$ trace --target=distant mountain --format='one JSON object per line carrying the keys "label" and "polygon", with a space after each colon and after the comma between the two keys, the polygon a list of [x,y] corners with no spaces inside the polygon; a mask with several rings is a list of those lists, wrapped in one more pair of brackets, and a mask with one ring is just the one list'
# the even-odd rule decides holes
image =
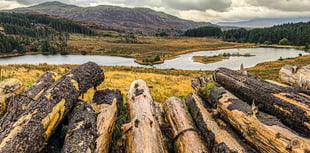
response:
{"label": "distant mountain", "polygon": [[310,17],[297,17],[293,18],[267,18],[255,19],[246,21],[236,22],[221,22],[217,23],[218,25],[223,26],[234,26],[241,27],[254,28],[271,27],[275,25],[285,24],[286,23],[290,23],[305,22],[310,21]]}
{"label": "distant mountain", "polygon": [[9,11],[13,12],[24,13],[34,12],[53,15],[74,20],[86,22],[94,22],[109,28],[122,29],[128,31],[139,31],[151,33],[155,33],[160,31],[177,32],[182,32],[188,29],[194,28],[202,26],[208,26],[212,23],[204,22],[196,22],[188,20],[181,19],[172,15],[167,14],[162,12],[155,11],[151,9],[147,8],[130,8],[114,6],[102,5],[94,7],[80,7],[78,6],[65,4],[60,2],[55,1],[51,2],[42,3],[37,5],[24,8],[18,8]]}

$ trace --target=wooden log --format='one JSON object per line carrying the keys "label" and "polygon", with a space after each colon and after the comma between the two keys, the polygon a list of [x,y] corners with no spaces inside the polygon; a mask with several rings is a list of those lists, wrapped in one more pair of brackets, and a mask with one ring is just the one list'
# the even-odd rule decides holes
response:
{"label": "wooden log", "polygon": [[206,143],[207,149],[208,147],[209,152],[216,153],[220,152],[231,153],[235,152],[242,153],[246,152],[250,153],[257,152],[242,141],[244,140],[242,139],[224,122],[218,118],[213,118],[214,114],[213,113],[208,111],[203,105],[202,99],[196,94],[189,94],[186,98],[186,103],[191,114]]}
{"label": "wooden log", "polygon": [[0,84],[0,116],[1,116],[6,112],[7,106],[6,99],[11,96],[15,95],[22,92],[23,90],[23,84],[20,80],[11,78],[9,79],[3,80]]}
{"label": "wooden log", "polygon": [[24,111],[28,109],[31,104],[40,97],[45,90],[54,82],[57,76],[54,72],[46,72],[38,79],[36,83],[33,84],[30,88],[23,92],[14,96],[7,98],[6,102],[8,106],[7,111],[4,115],[0,120],[0,127],[6,129],[8,125],[9,125],[13,122],[15,122]]}
{"label": "wooden log", "polygon": [[164,110],[168,121],[172,130],[173,136],[173,141],[175,148],[176,149],[178,153],[207,153],[208,151],[201,137],[200,136],[190,115],[185,109],[185,105],[184,102],[179,99],[175,97],[170,97],[172,98],[167,99],[164,104]]}
{"label": "wooden log", "polygon": [[155,102],[155,100],[152,105],[153,110],[152,113],[153,111],[153,116],[154,116],[160,127],[161,126],[165,124],[164,112],[163,108],[159,102]]}
{"label": "wooden log", "polygon": [[89,104],[81,100],[78,100],[73,109],[69,114],[69,119],[68,130],[65,138],[64,145],[61,151],[63,153],[89,153],[94,152],[95,148],[95,142],[97,135],[97,130],[96,123],[97,117],[95,112]]}
{"label": "wooden log", "polygon": [[96,148],[94,152],[97,153],[109,153],[110,151],[110,146],[112,138],[112,132],[113,134],[116,118],[117,120],[118,113],[123,104],[123,96],[120,91],[120,90],[109,89],[105,89],[105,90],[96,91],[94,95],[92,100],[92,104],[91,104],[97,114],[98,114],[96,123],[97,125],[98,136],[96,140]]}
{"label": "wooden log", "polygon": [[167,152],[166,148],[163,141],[163,137],[158,124],[155,118],[154,118],[152,110],[153,110],[152,106],[153,100],[150,94],[149,89],[145,82],[142,80],[137,80],[132,82],[130,88],[128,92],[128,96],[129,114],[131,122],[123,126],[124,131],[127,135],[126,142],[126,152],[131,153],[131,152],[148,153],[152,152],[153,153],[162,153]]}
{"label": "wooden log", "polygon": [[57,126],[62,120],[63,118],[72,107],[76,101],[79,95],[87,91],[91,87],[99,85],[104,79],[103,72],[98,65],[92,62],[87,63],[79,66],[68,73],[62,77],[54,83],[34,102],[35,104],[31,105],[25,112],[21,114],[17,121],[13,123],[6,129],[1,129],[0,134],[0,152],[20,153],[39,152],[43,147],[45,143],[49,138]]}
{"label": "wooden log", "polygon": [[309,137],[310,135],[310,95],[305,94],[300,92],[300,90],[292,88],[279,86],[259,79],[242,75],[241,74],[226,68],[220,68],[214,71],[213,77],[215,81],[221,85],[226,89],[231,92],[238,97],[246,102],[251,105],[253,100],[260,110],[275,116],[281,120],[284,124],[296,131],[300,134]]}
{"label": "wooden log", "polygon": [[291,65],[286,65],[282,67],[279,72],[279,76],[282,81],[291,85],[299,87],[310,90],[310,65],[309,65],[302,67],[295,66]]}
{"label": "wooden log", "polygon": [[217,109],[222,118],[229,123],[249,142],[258,150],[263,153],[291,153],[306,152],[310,151],[310,139],[304,138],[298,135],[285,126],[275,117],[262,112],[258,112],[257,108],[254,104],[251,106],[245,102],[241,100],[223,88],[216,87],[211,90],[210,98]]}

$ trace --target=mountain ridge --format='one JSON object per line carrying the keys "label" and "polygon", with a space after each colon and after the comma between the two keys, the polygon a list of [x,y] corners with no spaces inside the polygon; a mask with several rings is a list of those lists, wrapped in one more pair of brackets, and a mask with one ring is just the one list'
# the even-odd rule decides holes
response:
{"label": "mountain ridge", "polygon": [[21,8],[17,8],[12,10],[8,10],[9,12],[24,13],[35,12],[45,14],[53,15],[77,21],[90,22],[97,23],[105,27],[124,30],[127,31],[138,31],[150,33],[164,32],[175,33],[181,33],[189,29],[198,27],[203,26],[209,26],[213,24],[206,22],[196,22],[189,20],[181,19],[175,16],[166,13],[153,10],[149,8],[138,7],[134,8],[106,5],[102,5],[91,7],[82,7],[74,5],[71,5],[56,1],[52,2],[48,2],[42,3],[28,7]]}

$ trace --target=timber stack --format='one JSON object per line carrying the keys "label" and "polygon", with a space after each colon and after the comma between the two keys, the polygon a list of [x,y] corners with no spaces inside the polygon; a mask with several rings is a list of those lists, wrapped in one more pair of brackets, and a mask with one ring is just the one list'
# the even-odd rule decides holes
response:
{"label": "timber stack", "polygon": [[[225,68],[219,68],[215,70],[212,76],[203,75],[192,80],[192,86],[195,92],[188,94],[184,100],[172,97],[163,102],[154,102],[148,84],[142,80],[136,80],[131,83],[126,99],[118,89],[95,89],[104,81],[104,72],[96,63],[88,62],[77,67],[61,77],[53,72],[46,72],[29,88],[24,90],[21,80],[9,79],[0,82],[0,152],[21,153],[37,152],[42,153],[50,152],[57,153],[130,153],[134,152],[145,153],[166,153],[170,152],[187,153],[272,153],[299,153],[310,152],[310,113],[309,66],[295,68],[294,66],[286,65],[280,71],[279,75],[282,81],[296,87],[280,85],[249,76],[245,69],[238,72]],[[90,88],[95,88],[92,100],[88,102],[81,99]]]}

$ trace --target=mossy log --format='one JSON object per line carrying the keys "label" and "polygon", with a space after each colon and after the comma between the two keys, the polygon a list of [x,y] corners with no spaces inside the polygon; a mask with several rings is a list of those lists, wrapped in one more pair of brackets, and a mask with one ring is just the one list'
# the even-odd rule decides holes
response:
{"label": "mossy log", "polygon": [[304,138],[298,135],[285,126],[275,117],[258,111],[256,106],[254,104],[251,106],[245,102],[241,100],[225,89],[221,87],[214,87],[211,91],[210,98],[214,106],[216,106],[218,112],[224,120],[231,124],[240,134],[258,150],[263,153],[287,153],[310,152],[310,139]]}
{"label": "mossy log", "polygon": [[246,102],[251,105],[253,101],[261,111],[268,113],[275,116],[281,120],[284,124],[296,131],[300,134],[309,137],[310,135],[310,95],[303,93],[298,89],[287,87],[280,86],[270,83],[266,81],[246,76],[232,70],[225,68],[220,68],[214,71],[213,76],[214,80],[226,89],[231,92],[238,97]]}
{"label": "mossy log", "polygon": [[282,81],[291,85],[299,87],[310,90],[310,65],[309,65],[302,67],[295,66],[291,65],[286,65],[282,67],[279,72],[279,76]]}
{"label": "mossy log", "polygon": [[166,116],[171,128],[173,135],[173,141],[175,148],[176,149],[178,153],[207,153],[208,151],[205,145],[205,144],[199,134],[192,119],[190,114],[185,109],[185,103],[179,99],[175,97],[170,97],[172,98],[167,99],[164,104],[164,109]]}
{"label": "mossy log", "polygon": [[20,115],[16,122],[12,123],[9,127],[5,129],[1,129],[0,136],[0,152],[20,153],[39,152],[43,148],[45,143],[49,138],[57,126],[71,109],[73,105],[76,101],[80,94],[85,93],[90,87],[95,87],[101,83],[104,79],[103,72],[98,65],[92,62],[87,63],[79,66],[68,73],[62,77],[54,83],[35,101],[35,105],[31,105],[25,112]]}
{"label": "mossy log", "polygon": [[129,111],[130,123],[124,125],[123,128],[126,134],[126,152],[129,153],[133,152],[146,153],[162,153],[167,152],[166,148],[164,144],[163,137],[158,124],[153,114],[153,110],[152,106],[153,100],[150,94],[149,89],[146,83],[142,80],[137,80],[132,82],[128,93],[128,99]]}
{"label": "mossy log", "polygon": [[68,129],[66,135],[63,148],[62,148],[61,152],[64,153],[90,153],[94,152],[95,148],[95,142],[97,135],[97,131],[96,122],[97,116],[95,112],[90,105],[84,101],[80,100],[79,99],[73,108],[71,113],[70,111],[68,118],[69,118],[69,120]]}
{"label": "mossy log", "polygon": [[207,94],[209,93],[207,93],[209,89],[208,85],[210,82],[210,78],[205,75],[200,76],[202,77],[195,77],[195,78],[191,80],[191,85],[193,89],[194,89],[196,94],[201,98],[202,98],[203,101],[208,101],[208,97]]}
{"label": "mossy log", "polygon": [[51,84],[55,82],[57,75],[53,72],[46,72],[28,89],[25,91],[19,94],[7,98],[6,102],[8,106],[7,111],[4,115],[0,120],[0,126],[2,129],[6,129],[11,123],[16,121],[23,112],[28,109],[31,104],[41,96],[44,92]]}
{"label": "mossy log", "polygon": [[22,92],[24,88],[23,89],[23,84],[20,80],[11,78],[9,79],[3,80],[0,84],[0,116],[1,116],[6,112],[7,108],[7,106],[6,99],[11,96],[15,95]]}
{"label": "mossy log", "polygon": [[186,103],[191,114],[206,143],[207,149],[208,147],[209,152],[216,153],[222,152],[229,153],[236,153],[234,152],[242,153],[246,152],[250,153],[257,152],[242,141],[244,140],[238,136],[227,124],[218,118],[213,118],[214,114],[213,113],[208,111],[203,105],[202,99],[196,94],[189,94],[186,98]]}
{"label": "mossy log", "polygon": [[91,104],[96,113],[98,114],[96,123],[97,125],[98,136],[96,140],[96,148],[94,152],[97,153],[107,153],[111,152],[109,147],[111,143],[112,139],[112,135],[117,117],[121,106],[123,105],[123,96],[120,91],[120,90],[109,89],[105,89],[105,90],[96,91],[94,95],[92,100],[92,104]]}

